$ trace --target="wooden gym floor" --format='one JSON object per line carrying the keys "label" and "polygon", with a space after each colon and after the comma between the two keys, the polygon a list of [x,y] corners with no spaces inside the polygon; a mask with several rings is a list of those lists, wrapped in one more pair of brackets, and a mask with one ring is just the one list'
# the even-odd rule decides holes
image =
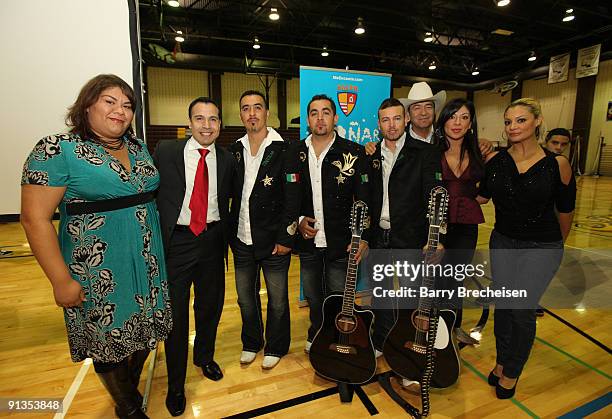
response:
{"label": "wooden gym floor", "polygon": [[[431,391],[431,418],[526,417],[584,417],[599,418],[612,417],[612,358],[605,348],[611,346],[612,309],[582,309],[550,309],[562,321],[550,314],[538,319],[537,337],[530,360],[518,384],[516,396],[510,400],[498,400],[485,380],[495,361],[492,317],[483,331],[481,345],[461,350],[462,370],[458,384],[442,391]],[[290,273],[290,289],[292,340],[290,352],[272,371],[261,371],[262,354],[249,367],[239,365],[241,323],[233,279],[232,262],[226,276],[227,286],[225,305],[217,340],[217,360],[226,375],[219,383],[208,380],[190,362],[186,384],[187,408],[183,417],[224,417],[254,410],[269,417],[339,417],[362,418],[378,412],[377,417],[399,417],[407,415],[375,382],[364,386],[351,403],[341,404],[332,384],[315,376],[303,348],[308,324],[308,308],[298,308],[299,259],[293,257]],[[0,398],[63,398],[65,417],[109,418],[114,416],[112,401],[102,387],[89,363],[73,364],[69,358],[62,312],[54,303],[50,286],[29,250],[19,223],[0,224],[0,249],[13,251],[0,259]],[[612,179],[584,177],[578,180],[579,192],[575,221],[567,245],[568,249],[612,249]],[[158,356],[147,414],[154,419],[170,417],[165,407],[166,385],[165,355],[161,344]],[[494,218],[492,204],[485,206],[486,224],[481,226],[478,247],[486,249]],[[464,326],[467,330],[480,316],[480,310],[470,309],[464,313]],[[403,389],[399,392],[413,404],[420,406],[418,394]],[[17,417],[54,417],[53,413],[12,413]],[[379,372],[388,370],[384,360],[379,359]],[[612,261],[604,259],[601,269],[606,269]],[[141,383],[142,392],[146,375],[146,368]],[[598,347],[589,337],[604,344]]]}

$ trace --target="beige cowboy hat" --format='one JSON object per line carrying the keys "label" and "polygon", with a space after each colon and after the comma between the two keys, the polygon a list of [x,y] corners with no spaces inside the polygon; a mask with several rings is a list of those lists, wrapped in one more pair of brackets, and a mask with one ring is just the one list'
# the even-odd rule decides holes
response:
{"label": "beige cowboy hat", "polygon": [[441,110],[446,101],[446,92],[443,90],[434,95],[430,86],[425,82],[418,82],[413,84],[408,94],[408,98],[399,98],[399,101],[403,104],[406,109],[411,105],[418,102],[430,101],[434,102],[435,110],[437,111]]}

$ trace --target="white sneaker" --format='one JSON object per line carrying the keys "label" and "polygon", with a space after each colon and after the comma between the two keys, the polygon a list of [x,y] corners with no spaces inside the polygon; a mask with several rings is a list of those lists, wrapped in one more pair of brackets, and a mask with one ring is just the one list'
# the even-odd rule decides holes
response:
{"label": "white sneaker", "polygon": [[304,352],[308,354],[310,351],[311,345],[312,347],[312,342],[306,341],[305,347],[304,348]]}
{"label": "white sneaker", "polygon": [[414,384],[419,385],[421,384],[418,381],[414,381],[403,378],[402,377],[401,386],[404,387],[408,387]]}
{"label": "white sneaker", "polygon": [[265,355],[262,364],[262,368],[265,369],[271,369],[275,367],[279,362],[281,358],[275,356]]}
{"label": "white sneaker", "polygon": [[241,353],[240,359],[240,363],[243,364],[248,364],[252,363],[255,359],[257,355],[257,352],[243,351]]}
{"label": "white sneaker", "polygon": [[376,349],[375,350],[375,355],[376,359],[380,358],[383,354],[384,353]]}

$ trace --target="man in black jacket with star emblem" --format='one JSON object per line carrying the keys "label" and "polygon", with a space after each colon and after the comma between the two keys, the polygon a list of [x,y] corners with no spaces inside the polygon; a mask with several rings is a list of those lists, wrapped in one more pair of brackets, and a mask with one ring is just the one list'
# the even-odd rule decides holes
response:
{"label": "man in black jacket with star emblem", "polygon": [[[240,361],[244,365],[253,362],[259,350],[264,349],[263,369],[271,369],[277,365],[281,357],[288,353],[290,341],[290,314],[288,299],[288,273],[300,206],[300,194],[297,158],[289,156],[293,146],[282,138],[275,130],[266,126],[269,113],[265,98],[262,93],[255,91],[245,91],[240,98],[240,115],[247,133],[229,147],[235,159],[237,170],[234,180],[232,208],[230,218],[232,222],[231,246],[234,258],[236,285],[242,320],[242,350]],[[268,298],[266,327],[264,332],[260,298],[260,268],[265,278]]]}
{"label": "man in black jacket with star emblem", "polygon": [[[311,343],[322,322],[322,304],[326,295],[344,292],[349,250],[351,240],[350,219],[351,209],[354,201],[361,200],[368,203],[368,178],[365,152],[362,146],[339,136],[334,129],[338,119],[335,102],[326,95],[315,95],[308,105],[308,125],[311,133],[298,147],[298,157],[300,164],[302,203],[300,214],[299,235],[296,246],[300,253],[300,273],[305,297],[309,304],[311,324],[309,328],[305,351],[309,351]],[[357,261],[367,247],[368,231],[367,227],[363,234],[360,248],[357,254]]]}

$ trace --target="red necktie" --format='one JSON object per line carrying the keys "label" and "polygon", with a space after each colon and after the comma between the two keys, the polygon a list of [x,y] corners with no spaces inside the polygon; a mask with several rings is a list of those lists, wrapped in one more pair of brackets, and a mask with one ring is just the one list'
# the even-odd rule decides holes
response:
{"label": "red necktie", "polygon": [[208,179],[208,171],[205,159],[209,151],[206,149],[199,149],[198,151],[201,156],[198,163],[194,181],[194,185],[189,206],[191,212],[190,229],[197,237],[202,231],[206,230],[207,218],[209,180]]}

